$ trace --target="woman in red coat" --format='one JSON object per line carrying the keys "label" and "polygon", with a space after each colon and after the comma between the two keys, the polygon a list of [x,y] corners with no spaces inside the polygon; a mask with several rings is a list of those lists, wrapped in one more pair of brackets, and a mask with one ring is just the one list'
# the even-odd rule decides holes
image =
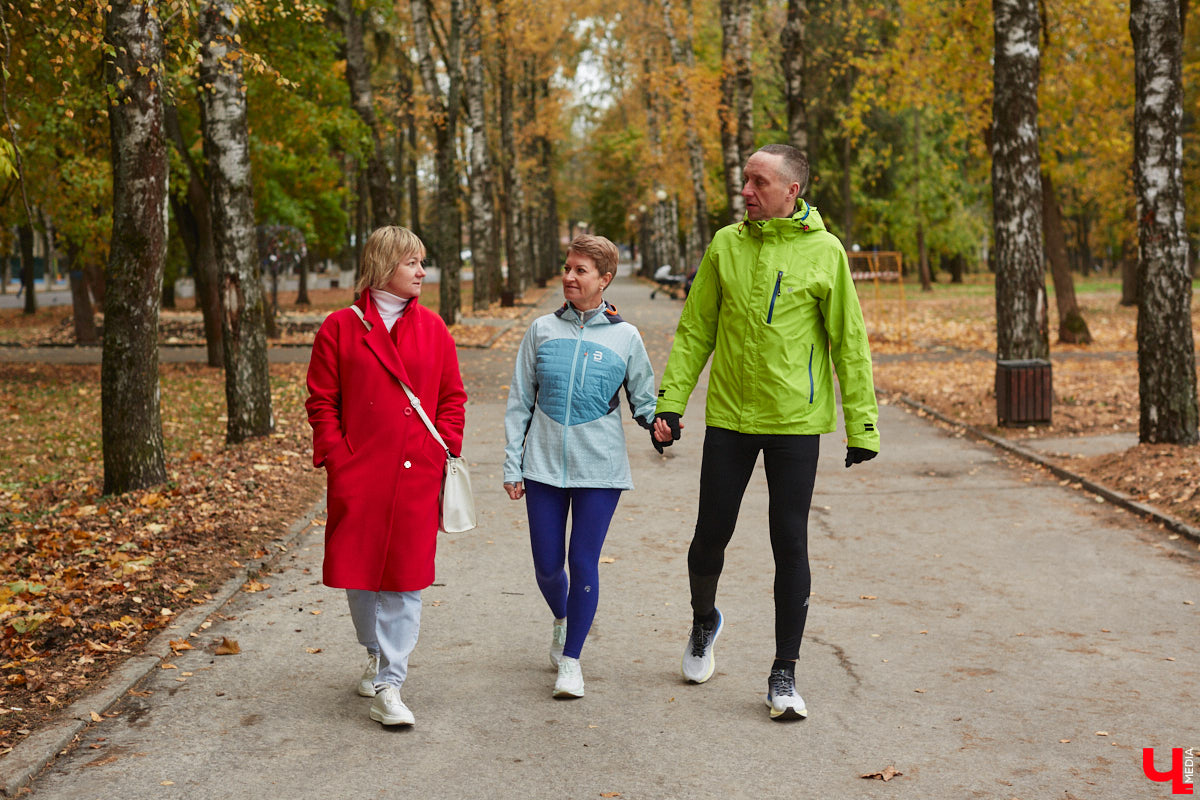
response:
{"label": "woman in red coat", "polygon": [[430,434],[404,392],[402,382],[413,390],[448,447],[456,454],[461,453],[466,403],[454,342],[441,318],[419,304],[425,249],[419,238],[405,228],[390,226],[375,230],[364,245],[358,299],[352,307],[330,314],[316,334],[307,379],[310,395],[306,404],[314,438],[314,464],[327,470],[328,500],[323,581],[328,586],[346,589],[358,640],[368,650],[368,662],[357,689],[362,696],[374,697],[369,717],[385,725],[412,725],[413,715],[401,700],[400,689],[406,676],[408,658],[418,638],[422,590],[433,582],[440,491],[446,454]]}

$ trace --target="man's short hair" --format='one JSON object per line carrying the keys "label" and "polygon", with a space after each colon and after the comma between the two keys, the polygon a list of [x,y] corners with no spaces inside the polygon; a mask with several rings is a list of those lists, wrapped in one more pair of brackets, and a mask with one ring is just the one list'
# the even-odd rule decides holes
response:
{"label": "man's short hair", "polygon": [[399,265],[413,255],[417,255],[423,260],[427,250],[418,236],[406,228],[398,226],[384,226],[373,231],[365,242],[361,256],[361,268],[355,291],[360,292],[365,288],[380,289],[387,285]]}
{"label": "man's short hair", "polygon": [[593,260],[600,275],[613,274],[617,268],[619,253],[615,244],[605,237],[596,235],[580,234],[573,239],[568,246],[568,253],[572,252],[589,257]]}
{"label": "man's short hair", "polygon": [[802,151],[792,146],[785,144],[767,144],[758,151],[782,157],[781,174],[789,183],[797,182],[800,188],[799,195],[803,195],[807,187],[810,172],[808,160]]}

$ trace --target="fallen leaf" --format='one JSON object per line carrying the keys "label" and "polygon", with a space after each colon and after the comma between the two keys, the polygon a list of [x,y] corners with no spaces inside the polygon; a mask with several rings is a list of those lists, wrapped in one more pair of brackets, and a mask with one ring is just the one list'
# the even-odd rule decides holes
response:
{"label": "fallen leaf", "polygon": [[1060,739],[1059,742],[1062,743],[1069,743],[1072,741],[1069,739]]}
{"label": "fallen leaf", "polygon": [[322,648],[306,648],[306,652],[310,654],[316,654],[322,652]]}
{"label": "fallen leaf", "polygon": [[877,596],[871,595],[860,595],[860,599],[867,600],[873,600],[878,599]]}
{"label": "fallen leaf", "polygon": [[622,797],[621,793],[617,792],[603,792],[599,795],[604,798],[611,798]]}
{"label": "fallen leaf", "polygon": [[240,648],[236,640],[232,640],[223,636],[221,641],[214,651],[216,655],[231,655],[240,653]]}
{"label": "fallen leaf", "polygon": [[312,610],[309,612],[313,615],[321,615],[323,611],[319,610]]}
{"label": "fallen leaf", "polygon": [[185,640],[170,640],[169,645],[172,651],[177,654],[180,651],[194,649],[192,645]]}
{"label": "fallen leaf", "polygon": [[599,559],[599,563],[603,563],[608,564],[615,563],[615,558],[611,557],[602,557]]}
{"label": "fallen leaf", "polygon": [[252,579],[242,586],[242,590],[250,593],[259,592],[270,588],[270,585],[261,582],[255,579]]}
{"label": "fallen leaf", "polygon": [[96,712],[91,710],[90,717],[93,722],[100,722],[104,719]]}
{"label": "fallen leaf", "polygon": [[904,774],[896,770],[894,766],[890,765],[880,772],[869,773],[859,776],[865,779],[872,779],[888,781],[895,777],[901,776]]}
{"label": "fallen leaf", "polygon": [[164,663],[160,665],[160,669],[166,670],[169,669],[179,669],[176,665],[169,663]]}
{"label": "fallen leaf", "polygon": [[1097,736],[1101,736],[1106,737],[1110,735],[1107,731],[1098,731],[1094,734]]}

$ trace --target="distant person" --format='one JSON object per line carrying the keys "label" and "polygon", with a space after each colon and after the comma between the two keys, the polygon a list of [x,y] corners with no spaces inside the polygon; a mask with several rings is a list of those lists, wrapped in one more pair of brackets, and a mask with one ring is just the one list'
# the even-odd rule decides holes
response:
{"label": "distant person", "polygon": [[818,460],[819,435],[837,429],[834,368],[840,383],[848,445],[845,467],[874,458],[880,447],[870,353],[865,325],[842,244],[826,230],[818,211],[799,197],[808,180],[808,162],[800,151],[785,145],[767,145],[749,157],[744,172],[745,220],[718,230],[709,246],[685,303],[659,392],[652,441],[658,450],[680,438],[687,401],[711,355],[697,521],[687,560],[694,622],[681,664],[684,679],[698,684],[709,680],[715,670],[714,647],[724,621],[715,604],[717,587],[744,493],[759,453],[763,453],[769,492],[769,528],[775,564],[774,596],[776,649],[765,698],[773,720],[807,717],[806,705],[796,689],[794,672],[806,620],[811,585],[807,525]]}
{"label": "distant person", "polygon": [[405,228],[390,226],[376,229],[365,242],[357,290],[362,293],[352,307],[331,313],[316,334],[308,372],[308,415],[314,438],[314,464],[327,469],[328,503],[323,578],[325,585],[346,589],[358,641],[367,649],[367,665],[356,687],[360,695],[373,697],[369,717],[385,725],[412,725],[415,718],[401,698],[409,657],[418,640],[422,590],[432,584],[439,519],[439,496],[446,456],[414,409],[401,384],[409,385],[449,448],[458,456],[463,440],[466,395],[460,375],[454,341],[440,317],[419,304],[425,248],[417,236]]}
{"label": "distant person", "polygon": [[[503,473],[504,487],[511,500],[525,497],[536,580],[553,616],[550,658],[558,673],[552,696],[565,699],[585,696],[579,656],[597,609],[599,555],[622,490],[633,489],[620,413],[622,389],[635,419],[649,430],[655,409],[653,369],[638,330],[619,316],[615,307],[603,299],[603,292],[615,275],[619,252],[612,242],[602,236],[580,235],[570,242],[562,276],[565,304],[555,312],[535,319],[521,342],[510,386],[505,422],[507,440]],[[572,518],[568,545],[567,514]]]}

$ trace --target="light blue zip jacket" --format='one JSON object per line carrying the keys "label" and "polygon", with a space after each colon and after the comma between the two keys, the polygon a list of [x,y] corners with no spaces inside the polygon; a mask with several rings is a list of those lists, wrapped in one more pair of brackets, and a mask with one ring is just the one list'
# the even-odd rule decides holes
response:
{"label": "light blue zip jacket", "polygon": [[618,316],[616,308],[605,301],[603,309],[586,320],[569,304],[533,321],[521,344],[511,380],[505,420],[506,444],[503,478],[507,484],[529,479],[559,488],[633,488],[622,425],[619,394],[623,387],[634,417],[645,429],[651,426],[656,406],[653,369],[638,329]]}

